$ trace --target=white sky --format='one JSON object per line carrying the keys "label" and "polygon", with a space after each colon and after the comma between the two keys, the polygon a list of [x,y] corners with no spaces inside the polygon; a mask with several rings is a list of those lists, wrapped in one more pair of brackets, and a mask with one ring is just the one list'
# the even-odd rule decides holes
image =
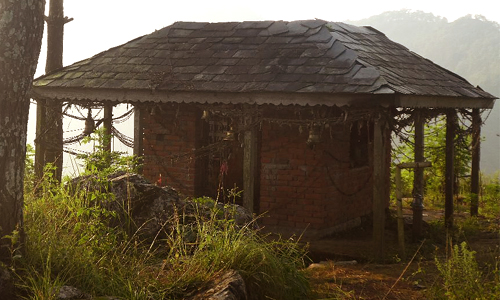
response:
{"label": "white sky", "polygon": [[[277,0],[192,0],[188,1],[148,0],[65,0],[65,15],[74,18],[73,22],[68,23],[65,27],[65,35],[64,66],[81,60],[135,38],[162,28],[176,21],[207,21],[211,22],[261,20],[289,20],[312,19],[316,18],[332,21],[358,20],[387,11],[405,9],[420,10],[444,17],[451,21],[468,14],[474,15],[478,14],[483,15],[488,19],[500,23],[500,2],[496,0],[475,0],[471,1],[459,0],[361,0],[354,1],[322,0],[311,1]],[[40,66],[37,72],[37,76],[44,73],[44,53],[42,53]]]}
{"label": "white sky", "polygon": [[[500,2],[496,0],[476,0],[472,1],[456,0],[361,0],[354,1],[322,0],[311,1],[277,0],[193,0],[187,1],[149,0],[65,0],[65,15],[75,20],[65,25],[64,62],[65,66],[92,56],[98,53],[167,26],[177,21],[204,21],[213,22],[263,20],[299,20],[317,18],[332,21],[358,20],[385,12],[404,9],[419,10],[447,18],[450,22],[467,15],[483,15],[488,19],[500,23]],[[28,133],[28,143],[34,144],[35,130],[35,105],[31,106]],[[46,45],[44,42],[36,77],[44,74]],[[64,130],[70,130],[83,125],[66,122]],[[65,165],[69,168],[75,164],[65,157]],[[129,127],[126,133],[131,135],[133,130]],[[115,150],[124,151],[124,147],[119,147]],[[49,6],[47,2],[47,15]]]}

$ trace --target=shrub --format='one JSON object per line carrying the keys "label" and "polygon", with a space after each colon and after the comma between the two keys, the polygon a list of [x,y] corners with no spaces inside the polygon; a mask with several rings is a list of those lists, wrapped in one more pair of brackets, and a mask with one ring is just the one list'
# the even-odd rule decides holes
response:
{"label": "shrub", "polygon": [[295,240],[267,240],[253,225],[239,226],[233,221],[216,218],[220,214],[215,205],[211,214],[206,215],[206,209],[187,218],[195,222],[187,223],[181,221],[187,217],[180,212],[172,217],[173,230],[166,235],[167,239],[146,245],[135,236],[128,236],[123,228],[112,228],[107,226],[111,212],[92,203],[92,199],[113,198],[106,191],[70,193],[66,184],[44,183],[40,197],[30,193],[26,200],[25,216],[26,240],[26,255],[18,262],[19,286],[27,295],[27,299],[51,299],[54,290],[61,285],[73,285],[92,295],[107,295],[121,297],[125,299],[184,299],[197,290],[203,289],[211,280],[226,270],[233,269],[239,272],[245,280],[252,299],[306,299],[309,289],[308,282],[301,270],[305,251]]}
{"label": "shrub", "polygon": [[468,249],[466,241],[458,245],[454,245],[451,250],[451,254],[444,262],[436,258],[435,262],[442,280],[443,280],[443,290],[439,289],[437,293],[434,297],[444,296],[448,299],[497,299],[498,294],[491,293],[492,289],[491,283],[487,282],[478,266],[475,257],[475,252]]}

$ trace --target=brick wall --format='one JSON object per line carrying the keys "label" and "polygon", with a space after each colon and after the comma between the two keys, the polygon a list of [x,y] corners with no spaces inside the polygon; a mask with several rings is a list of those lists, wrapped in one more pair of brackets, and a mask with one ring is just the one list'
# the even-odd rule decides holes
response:
{"label": "brick wall", "polygon": [[308,130],[299,131],[299,127],[282,126],[265,122],[262,127],[260,212],[267,212],[262,221],[263,225],[287,233],[300,233],[307,228],[307,232],[324,232],[331,228],[348,222],[360,216],[368,215],[372,210],[372,181],[371,156],[367,166],[351,168],[349,158],[349,147],[350,131],[349,126],[340,125],[322,130],[320,143],[311,148],[306,143],[309,134]]}
{"label": "brick wall", "polygon": [[[258,205],[260,213],[266,213],[260,222],[269,229],[283,233],[301,234],[307,227],[306,233],[322,235],[371,213],[373,188],[372,183],[373,145],[370,137],[367,151],[368,161],[366,165],[353,167],[350,154],[350,143],[352,132],[350,124],[341,124],[322,129],[319,143],[310,148],[306,143],[309,134],[308,129],[300,130],[298,126],[281,125],[276,123],[263,122],[260,127],[261,131],[260,151],[260,177],[258,184],[260,197]],[[201,162],[195,160],[194,151],[202,145],[203,133],[203,123],[200,119],[201,112],[191,106],[185,105],[165,105],[154,114],[146,114],[143,120],[144,132],[144,175],[154,183],[162,175],[162,185],[168,185],[189,196],[198,196],[206,191],[200,189],[202,179],[207,178],[206,169]]]}
{"label": "brick wall", "polygon": [[162,186],[169,185],[185,195],[194,195],[196,187],[196,165],[193,152],[198,146],[197,135],[198,137],[199,111],[186,105],[162,105],[154,108],[152,114],[145,114],[143,121],[143,130],[144,164],[143,173],[146,178],[153,182],[157,182],[161,173],[162,181]]}

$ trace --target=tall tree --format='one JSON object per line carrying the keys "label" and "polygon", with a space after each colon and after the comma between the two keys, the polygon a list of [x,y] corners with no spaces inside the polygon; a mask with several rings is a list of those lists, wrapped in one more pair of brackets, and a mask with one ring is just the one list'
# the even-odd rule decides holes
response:
{"label": "tall tree", "polygon": [[[63,160],[63,147],[62,106],[60,102],[54,101],[47,102],[43,99],[37,99],[37,134],[36,143],[35,166],[36,177],[39,181],[43,176],[44,167],[48,162],[54,165],[54,178],[60,181],[62,176]],[[45,72],[49,73],[63,67],[63,47],[64,25],[72,20],[64,16],[64,9],[63,0],[50,0],[49,5],[49,15],[46,19],[47,25],[47,56]]]}
{"label": "tall tree", "polygon": [[26,0],[20,1],[0,0],[0,258],[8,259],[12,245],[12,240],[4,237],[18,229],[22,238],[23,218],[23,189],[24,163],[26,152],[27,125],[29,108],[29,94],[37,64],[41,46],[44,24],[44,16],[45,0]]}

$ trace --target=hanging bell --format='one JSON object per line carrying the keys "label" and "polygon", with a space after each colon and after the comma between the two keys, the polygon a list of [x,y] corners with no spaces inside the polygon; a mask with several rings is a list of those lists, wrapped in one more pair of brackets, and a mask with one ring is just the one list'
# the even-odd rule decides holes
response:
{"label": "hanging bell", "polygon": [[158,115],[160,111],[159,112],[160,108],[156,105],[152,107],[150,113],[151,116]]}
{"label": "hanging bell", "polygon": [[308,146],[312,146],[319,143],[320,141],[320,136],[319,131],[317,127],[313,126],[309,131],[309,134],[307,142],[306,142]]}
{"label": "hanging bell", "polygon": [[235,133],[232,127],[231,126],[230,130],[227,131],[225,137],[222,139],[225,141],[235,141],[236,137],[235,139]]}
{"label": "hanging bell", "polygon": [[83,134],[87,136],[93,133],[95,128],[95,124],[93,119],[92,116],[91,110],[89,107],[87,117],[85,120],[85,127],[83,133]]}
{"label": "hanging bell", "polygon": [[202,114],[202,115],[201,119],[204,120],[208,120],[210,116],[210,112],[206,110],[204,110]]}

